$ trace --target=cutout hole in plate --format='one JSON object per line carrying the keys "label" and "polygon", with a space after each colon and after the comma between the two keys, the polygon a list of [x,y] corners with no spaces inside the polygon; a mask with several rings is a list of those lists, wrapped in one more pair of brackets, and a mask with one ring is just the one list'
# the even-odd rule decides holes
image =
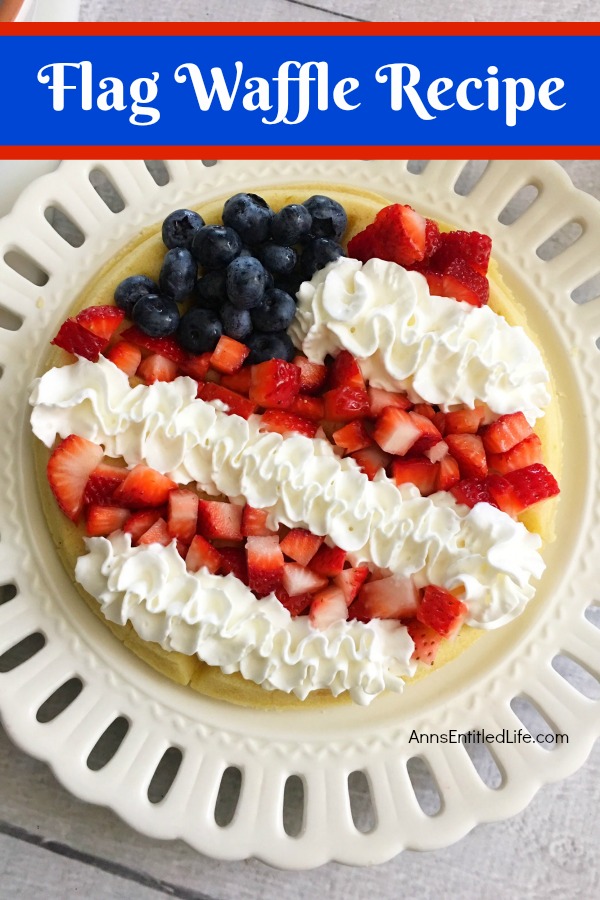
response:
{"label": "cutout hole in plate", "polygon": [[86,763],[87,767],[92,771],[98,771],[105,767],[114,757],[122,744],[130,728],[130,722],[125,716],[118,716],[113,721],[98,739],[88,756]]}
{"label": "cutout hole in plate", "polygon": [[600,297],[600,271],[593,276],[575,288],[571,293],[572,300],[577,304],[583,304]]}
{"label": "cutout hole in plate", "polygon": [[16,585],[13,583],[9,583],[0,585],[0,606],[12,600],[17,596],[18,592]]}
{"label": "cutout hole in plate", "polygon": [[15,332],[19,330],[23,324],[23,320],[22,318],[5,307],[0,302],[0,328],[6,330]]}
{"label": "cutout hole in plate", "polygon": [[595,701],[600,700],[600,683],[596,677],[582,664],[564,652],[555,656],[552,661],[552,665],[556,672],[581,694],[591,700]]}
{"label": "cutout hole in plate", "polygon": [[489,166],[489,161],[483,160],[471,160],[466,163],[458,177],[454,185],[454,190],[457,195],[466,196],[470,194],[481,179]]}
{"label": "cutout hole in plate", "polygon": [[61,208],[51,205],[44,210],[44,216],[46,220],[52,228],[66,243],[75,248],[81,247],[85,241],[85,235],[81,229]]}
{"label": "cutout hole in plate", "polygon": [[148,788],[147,794],[149,801],[153,804],[158,803],[165,799],[175,780],[183,759],[183,753],[178,747],[171,746],[164,753],[155,771]]}
{"label": "cutout hole in plate", "polygon": [[13,248],[5,253],[4,260],[7,265],[23,278],[36,286],[43,287],[48,283],[49,275],[33,258],[23,251],[17,248]]}
{"label": "cutout hole in plate", "polygon": [[233,821],[238,804],[242,786],[242,772],[238,767],[230,766],[223,772],[215,805],[214,816],[216,824],[220,827],[226,827]]}
{"label": "cutout hole in plate", "polygon": [[111,212],[116,214],[122,212],[125,208],[125,203],[122,196],[113,182],[104,170],[99,168],[94,168],[89,175],[89,180],[92,186],[100,198]]}
{"label": "cutout hole in plate", "polygon": [[585,611],[585,618],[592,624],[596,627],[600,629],[600,604],[596,603],[593,603],[587,607]]}
{"label": "cutout hole in plate", "polygon": [[367,776],[363,771],[357,770],[348,775],[348,789],[351,813],[354,825],[359,832],[367,834],[373,831],[378,823]]}
{"label": "cutout hole in plate", "polygon": [[430,767],[424,758],[416,756],[408,760],[407,765],[407,770],[413,789],[417,801],[423,812],[428,816],[435,816],[441,809],[442,804],[441,797],[438,787]]}
{"label": "cutout hole in plate", "polygon": [[170,175],[167,167],[163,161],[159,160],[146,160],[144,163],[146,168],[157,186],[162,187],[170,183]]}
{"label": "cutout hole in plate", "polygon": [[573,220],[564,225],[554,233],[536,249],[536,253],[539,258],[545,261],[551,260],[557,257],[564,252],[576,242],[584,233],[584,228],[580,222]]}
{"label": "cutout hole in plate", "polygon": [[36,719],[40,724],[45,724],[54,720],[76,700],[83,688],[83,683],[81,679],[77,677],[73,677],[64,683],[57,689],[41,704],[36,714]]}
{"label": "cutout hole in plate", "polygon": [[513,711],[539,747],[547,751],[553,751],[556,747],[558,742],[554,738],[555,730],[535,704],[525,695],[521,694],[511,700],[510,706]]}
{"label": "cutout hole in plate", "polygon": [[220,161],[216,160],[202,160],[202,165],[206,167],[212,167],[216,165]]}
{"label": "cutout hole in plate", "polygon": [[462,745],[482,782],[488,787],[493,790],[497,790],[503,785],[505,778],[487,744],[483,741],[475,739],[476,732],[471,732],[472,739],[468,742],[464,741]]}
{"label": "cutout hole in plate", "polygon": [[303,829],[304,823],[305,795],[304,783],[301,777],[297,775],[290,775],[286,781],[284,790],[283,807],[283,826],[287,835],[291,837],[296,837],[300,835]]}
{"label": "cutout hole in plate", "polygon": [[35,632],[24,638],[6,651],[0,657],[0,675],[13,670],[24,663],[35,655],[45,646],[46,640],[45,636],[40,632]]}
{"label": "cutout hole in plate", "polygon": [[498,221],[504,225],[509,226],[515,223],[530,208],[537,198],[539,194],[539,189],[535,185],[530,183],[522,187],[508,202],[498,217]]}
{"label": "cutout hole in plate", "polygon": [[406,167],[408,172],[415,175],[419,175],[424,172],[430,160],[408,160]]}

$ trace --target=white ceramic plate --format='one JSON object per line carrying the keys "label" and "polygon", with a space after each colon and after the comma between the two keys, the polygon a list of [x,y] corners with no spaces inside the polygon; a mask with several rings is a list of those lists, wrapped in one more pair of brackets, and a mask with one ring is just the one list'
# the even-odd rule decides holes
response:
{"label": "white ceramic plate", "polygon": [[[597,593],[600,529],[597,437],[600,431],[600,298],[576,305],[570,294],[599,270],[600,204],[575,189],[553,162],[492,162],[468,197],[454,190],[465,161],[430,162],[422,174],[410,174],[405,162],[221,162],[209,167],[199,162],[167,162],[169,183],[159,188],[142,162],[70,162],[30,186],[0,227],[0,302],[22,326],[16,331],[0,330],[1,398],[4,431],[0,457],[6,487],[0,502],[0,582],[16,585],[16,596],[0,606],[0,655],[34,633],[43,647],[22,664],[0,676],[0,709],[7,731],[24,750],[48,762],[64,785],[78,797],[110,806],[132,826],[153,837],[178,838],[217,858],[258,857],[279,867],[310,867],[332,860],[353,864],[381,863],[405,848],[425,849],[447,845],[481,822],[504,818],[524,807],[541,784],[566,776],[583,763],[600,728],[599,703],[583,696],[551,666],[557,654],[567,655],[599,678],[600,632],[584,616]],[[507,281],[527,306],[531,326],[541,336],[561,397],[566,440],[557,541],[547,555],[548,567],[534,602],[517,622],[485,637],[456,661],[399,696],[381,697],[367,709],[345,706],[321,712],[301,711],[273,713],[240,709],[203,698],[160,677],[125,650],[82,604],[59,561],[42,516],[34,482],[27,402],[29,385],[70,302],[94,272],[143,227],[157,221],[173,208],[263,185],[309,180],[362,185],[461,227],[489,232]],[[482,780],[463,744],[415,744],[411,732],[434,733],[513,730],[522,727],[513,700],[526,696],[556,731],[569,734],[569,741],[550,751],[537,743],[488,745],[502,775],[495,791]],[[417,756],[429,766],[442,803],[436,815],[428,815],[419,804],[406,765]],[[90,750],[118,716],[129,721],[129,731],[114,757],[98,772],[87,766]],[[374,828],[363,834],[354,823],[347,780],[356,771],[365,773],[374,812]],[[231,766],[242,772],[241,792],[233,820],[224,828],[215,822],[215,805],[223,773]],[[303,824],[296,838],[286,834],[283,816],[285,782],[291,775],[299,776],[304,787]],[[84,684],[81,693],[56,719],[43,725],[35,716],[41,705],[57,688],[76,676]],[[173,746],[183,757],[171,789],[158,804],[149,801],[148,790],[163,754]],[[584,228],[580,238],[554,260],[542,261],[535,248],[573,219]],[[508,201],[528,183],[540,191],[530,208],[509,227],[497,219]],[[43,213],[57,207],[78,225],[86,239],[78,249],[63,240]],[[17,274],[3,259],[10,251],[28,255],[49,275],[41,287]],[[114,184],[124,209],[113,213],[90,184],[100,172]]]}

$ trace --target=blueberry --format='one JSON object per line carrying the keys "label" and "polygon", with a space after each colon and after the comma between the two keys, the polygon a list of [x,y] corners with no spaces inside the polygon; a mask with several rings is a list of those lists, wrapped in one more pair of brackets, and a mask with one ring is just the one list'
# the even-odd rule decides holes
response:
{"label": "blueberry", "polygon": [[312,216],[312,225],[308,236],[315,238],[322,237],[339,241],[343,235],[347,226],[347,215],[343,207],[336,201],[326,196],[315,195],[306,200],[303,204]]}
{"label": "blueberry", "polygon": [[226,283],[228,299],[237,309],[251,309],[259,304],[264,294],[266,281],[266,272],[259,260],[253,257],[242,257],[232,261],[227,268]]}
{"label": "blueberry", "polygon": [[158,294],[147,294],[138,301],[133,309],[132,318],[135,325],[143,332],[152,337],[162,337],[170,335],[176,331],[180,321],[180,314],[177,304],[171,299]]}
{"label": "blueberry", "polygon": [[207,309],[218,310],[227,301],[226,284],[226,270],[223,269],[209,271],[196,282],[196,298],[197,305]]}
{"label": "blueberry", "polygon": [[252,310],[251,316],[254,327],[260,331],[269,333],[283,331],[289,327],[296,314],[296,305],[294,299],[287,293],[279,289],[271,289],[266,292],[259,305]]}
{"label": "blueberry", "polygon": [[177,340],[182,348],[196,355],[213,350],[222,334],[222,327],[219,317],[211,310],[194,307],[182,316],[177,333]]}
{"label": "blueberry", "polygon": [[321,237],[313,240],[306,246],[302,255],[300,266],[301,275],[306,280],[310,280],[315,272],[323,268],[328,264],[341,256],[345,256],[345,252],[339,244],[332,240]]}
{"label": "blueberry", "polygon": [[278,276],[275,281],[275,287],[289,294],[294,298],[295,298],[303,279],[297,270],[288,275],[282,276]]}
{"label": "blueberry", "polygon": [[250,353],[248,357],[247,362],[252,365],[272,359],[283,359],[287,361],[292,361],[297,352],[290,338],[285,332],[271,333],[254,332],[246,340],[246,344],[250,349]]}
{"label": "blueberry", "polygon": [[264,267],[274,275],[285,275],[290,273],[294,270],[297,259],[297,255],[294,249],[290,246],[285,246],[268,242],[261,245],[257,250],[257,255]]}
{"label": "blueberry", "polygon": [[159,290],[158,286],[153,280],[146,276],[142,275],[135,275],[127,278],[118,285],[114,294],[114,298],[117,306],[125,311],[126,315],[131,318],[133,308],[138,301],[149,294],[157,294]]}
{"label": "blueberry", "polygon": [[168,251],[165,255],[160,274],[159,282],[161,293],[177,302],[181,302],[193,291],[197,276],[197,263],[189,250],[178,247]]}
{"label": "blueberry", "polygon": [[200,228],[193,238],[192,252],[197,261],[203,266],[209,269],[225,268],[242,251],[242,242],[237,232],[230,228],[223,226],[210,225]]}
{"label": "blueberry", "polygon": [[169,250],[178,247],[190,250],[196,232],[205,224],[203,218],[197,213],[191,210],[185,209],[180,209],[173,212],[164,220],[162,228],[162,240]]}
{"label": "blueberry", "polygon": [[266,240],[269,235],[270,224],[274,214],[264,199],[255,194],[239,193],[227,200],[223,209],[223,220],[224,224],[236,230],[243,240],[253,246]]}
{"label": "blueberry", "polygon": [[289,204],[276,213],[271,221],[271,236],[276,243],[291,246],[303,241],[309,234],[312,223],[312,217],[306,206],[301,204]]}
{"label": "blueberry", "polygon": [[220,316],[223,328],[223,333],[229,337],[239,341],[244,341],[251,334],[253,327],[250,311],[236,308],[231,304],[227,302],[221,307]]}

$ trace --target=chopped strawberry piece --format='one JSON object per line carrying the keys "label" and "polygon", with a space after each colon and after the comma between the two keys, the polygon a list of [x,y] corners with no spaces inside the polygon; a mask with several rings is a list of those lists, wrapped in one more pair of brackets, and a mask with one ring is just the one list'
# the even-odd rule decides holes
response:
{"label": "chopped strawberry piece", "polygon": [[243,509],[242,515],[241,526],[242,535],[246,537],[249,536],[268,536],[274,533],[267,525],[267,520],[269,514],[267,510],[255,508],[247,504]]}
{"label": "chopped strawberry piece", "polygon": [[141,348],[166,357],[179,365],[184,363],[189,359],[189,354],[181,348],[174,338],[166,337],[152,337],[146,334],[136,327],[132,326],[121,333],[121,338]]}
{"label": "chopped strawberry piece", "polygon": [[350,387],[337,387],[323,394],[324,405],[324,415],[327,420],[336,421],[348,421],[358,418],[363,418],[370,415],[369,397],[366,391]]}
{"label": "chopped strawberry piece", "polygon": [[443,412],[440,411],[435,413],[432,420],[434,424],[442,436],[446,434],[447,431],[446,422],[447,415]]}
{"label": "chopped strawberry piece", "polygon": [[411,409],[413,405],[406,395],[387,391],[382,389],[369,386],[368,391],[370,410],[370,414],[374,417],[378,416],[387,407],[394,407],[405,410]]}
{"label": "chopped strawberry piece", "polygon": [[331,547],[323,543],[318,550],[310,562],[310,568],[319,574],[326,577],[334,577],[342,571],[346,558],[346,551],[334,546]]}
{"label": "chopped strawberry piece", "polygon": [[483,444],[487,453],[494,454],[506,452],[532,434],[533,430],[522,412],[518,412],[501,416],[496,421],[492,423],[482,432]]}
{"label": "chopped strawberry piece", "polygon": [[510,449],[502,453],[488,455],[488,464],[491,469],[500,474],[506,474],[512,471],[530,466],[535,463],[541,463],[543,457],[542,444],[538,436],[534,433]]}
{"label": "chopped strawberry piece", "polygon": [[220,385],[211,382],[207,382],[199,385],[197,396],[206,402],[218,400],[225,404],[228,408],[228,414],[233,415],[237,415],[247,420],[256,410],[256,404],[242,396]]}
{"label": "chopped strawberry piece", "polygon": [[194,535],[185,556],[186,563],[186,567],[189,572],[196,572],[203,567],[207,569],[212,574],[217,574],[221,568],[223,560],[220,552],[201,535]]}
{"label": "chopped strawberry piece", "polygon": [[438,468],[435,487],[435,491],[445,490],[449,490],[460,481],[460,473],[457,461],[452,456],[446,455],[438,462]]}
{"label": "chopped strawberry piece", "polygon": [[442,440],[442,436],[431,419],[412,410],[408,414],[413,424],[419,429],[420,435],[416,442],[411,447],[411,453],[421,454]]}
{"label": "chopped strawberry piece", "polygon": [[231,374],[222,375],[220,382],[221,386],[242,395],[247,397],[250,388],[251,378],[251,372],[250,368],[246,367],[235,373]]}
{"label": "chopped strawberry piece", "polygon": [[360,590],[356,599],[352,604],[349,610],[350,617],[365,621],[375,618],[386,619],[401,619],[414,616],[418,608],[419,598],[417,590],[412,579],[395,574],[375,581],[366,582]]}
{"label": "chopped strawberry piece", "polygon": [[75,317],[75,321],[92,333],[108,342],[125,318],[125,312],[116,306],[106,305],[86,307]]}
{"label": "chopped strawberry piece", "polygon": [[415,645],[414,650],[411,658],[426,665],[433,665],[441,642],[443,640],[442,636],[433,629],[415,619],[407,623],[407,630]]}
{"label": "chopped strawberry piece", "polygon": [[395,407],[386,407],[378,417],[375,426],[373,436],[378,445],[386,452],[397,455],[404,455],[415,443],[421,437],[422,431],[409,412]]}
{"label": "chopped strawberry piece", "polygon": [[277,535],[272,536],[249,536],[246,541],[246,551],[249,585],[252,591],[259,596],[264,596],[274,591],[283,584],[284,560]]}
{"label": "chopped strawberry piece", "polygon": [[108,341],[94,334],[75,320],[71,318],[66,320],[51,343],[72,354],[83,357],[93,362],[97,361],[101,352],[106,348]]}
{"label": "chopped strawberry piece", "polygon": [[414,405],[414,406],[412,411],[416,414],[424,417],[432,421],[433,421],[435,415],[435,411],[434,407],[430,404],[426,403],[418,403]]}
{"label": "chopped strawberry piece", "polygon": [[123,531],[131,535],[132,544],[137,545],[141,536],[165,514],[162,509],[148,509],[136,512],[130,515],[125,522],[123,526]]}
{"label": "chopped strawberry piece", "polygon": [[311,603],[309,615],[311,625],[318,630],[324,630],[331,625],[344,621],[348,618],[348,610],[343,592],[336,586],[331,586],[315,594]]}
{"label": "chopped strawberry piece", "polygon": [[492,245],[492,241],[489,236],[476,232],[453,231],[440,234],[437,248],[430,261],[432,269],[438,271],[445,271],[452,262],[457,259],[463,260],[482,276],[487,274]]}
{"label": "chopped strawberry piece", "polygon": [[209,352],[198,355],[190,355],[178,365],[180,373],[186,376],[191,377],[198,381],[203,381],[206,377],[210,364],[212,354]]}
{"label": "chopped strawberry piece", "polygon": [[109,505],[115,491],[118,486],[124,481],[129,471],[125,468],[121,468],[104,463],[100,463],[91,474],[86,485],[84,493],[83,502],[85,506],[92,505]]}
{"label": "chopped strawberry piece", "polygon": [[379,447],[373,446],[355,452],[350,455],[356,462],[362,471],[368,476],[369,480],[373,480],[380,471],[385,471],[392,458],[389,454],[383,452]]}
{"label": "chopped strawberry piece", "polygon": [[305,529],[299,528],[295,528],[290,530],[281,543],[281,549],[284,554],[303,566],[307,566],[323,542],[323,537],[314,535]]}
{"label": "chopped strawberry piece", "polygon": [[436,463],[440,461],[448,455],[449,449],[445,441],[441,440],[424,451],[424,454],[431,462]]}
{"label": "chopped strawberry piece", "polygon": [[364,565],[360,565],[356,567],[344,569],[334,579],[336,585],[342,590],[345,599],[348,606],[353,602],[369,574],[368,566]]}
{"label": "chopped strawberry piece", "polygon": [[97,467],[104,454],[103,448],[73,433],[60,443],[51,454],[47,466],[48,482],[60,508],[71,520],[77,521],[83,506],[85,490],[91,474]]}
{"label": "chopped strawberry piece", "polygon": [[391,475],[397,486],[408,483],[416,485],[422,496],[428,496],[436,491],[438,466],[425,457],[417,457],[408,459],[393,459],[391,466]]}
{"label": "chopped strawberry piece", "polygon": [[128,474],[124,481],[117,488],[112,499],[125,506],[133,509],[162,506],[167,503],[169,493],[178,486],[166,476],[143,464],[137,464]]}
{"label": "chopped strawberry piece", "polygon": [[429,627],[434,629],[437,633],[446,638],[452,638],[457,634],[468,613],[468,607],[460,600],[448,591],[435,585],[429,585],[425,589],[419,606],[416,613],[417,620]]}
{"label": "chopped strawberry piece", "polygon": [[373,441],[360,420],[355,420],[334,432],[332,437],[335,444],[350,453],[360,450],[372,445]]}
{"label": "chopped strawberry piece", "polygon": [[455,259],[444,271],[442,277],[442,295],[478,307],[487,304],[489,297],[489,283],[486,277],[481,275],[472,268],[463,259]]}
{"label": "chopped strawberry piece", "polygon": [[299,595],[290,597],[282,586],[275,591],[277,598],[284,607],[289,611],[290,615],[294,618],[305,613],[312,601],[313,597],[309,594]]}
{"label": "chopped strawberry piece", "polygon": [[429,260],[436,251],[440,243],[440,234],[439,227],[436,222],[430,219],[426,219],[425,246],[425,260]]}
{"label": "chopped strawberry piece", "polygon": [[142,359],[142,354],[140,349],[133,344],[126,341],[119,341],[109,349],[106,355],[108,359],[112,362],[130,378],[135,375]]}
{"label": "chopped strawberry piece", "polygon": [[281,359],[272,359],[251,367],[251,379],[249,395],[250,399],[260,406],[267,408],[284,408],[288,407],[300,390],[300,371],[298,367]]}
{"label": "chopped strawberry piece", "polygon": [[464,504],[472,508],[478,503],[482,502],[486,502],[494,506],[498,506],[491,494],[488,485],[488,479],[483,479],[471,478],[462,480],[450,488],[450,491],[458,503]]}
{"label": "chopped strawberry piece", "polygon": [[159,518],[138,540],[138,545],[159,544],[163,546],[168,546],[173,539],[169,533],[168,527],[166,522],[163,518]]}
{"label": "chopped strawberry piece", "polygon": [[86,533],[90,536],[106,536],[117,530],[122,529],[129,516],[129,510],[118,507],[98,505],[89,505],[86,511]]}
{"label": "chopped strawberry piece", "polygon": [[221,558],[221,566],[220,573],[224,575],[228,574],[232,574],[243,583],[248,585],[248,573],[246,559],[246,553],[243,548],[235,547],[221,547],[219,551]]}
{"label": "chopped strawberry piece", "polygon": [[317,424],[310,420],[293,414],[283,410],[269,409],[261,416],[260,426],[261,430],[275,432],[284,435],[295,432],[310,438],[314,437],[317,430]]}
{"label": "chopped strawberry piece", "polygon": [[283,569],[283,586],[290,597],[305,594],[312,594],[325,587],[328,583],[327,577],[322,576],[308,568],[304,567],[299,564],[295,563],[285,563]]}
{"label": "chopped strawberry piece", "polygon": [[487,475],[488,467],[483,442],[480,436],[472,434],[447,434],[444,439],[448,446],[450,453],[458,462],[462,478],[483,478]]}
{"label": "chopped strawberry piece", "polygon": [[177,489],[170,492],[168,498],[168,527],[170,535],[186,544],[190,544],[196,532],[199,500],[197,494],[187,489]]}
{"label": "chopped strawberry piece", "polygon": [[324,419],[324,402],[321,398],[300,394],[298,394],[287,409],[288,412],[313,421],[319,423]]}
{"label": "chopped strawberry piece", "polygon": [[324,386],[327,378],[327,366],[312,362],[305,357],[301,356],[296,356],[292,362],[300,369],[300,391],[304,394],[310,395],[319,393]]}
{"label": "chopped strawberry piece", "polygon": [[152,354],[141,361],[136,374],[148,385],[152,384],[158,381],[165,382],[172,382],[177,376],[178,372],[176,363],[170,359],[159,354]]}
{"label": "chopped strawberry piece", "polygon": [[452,434],[476,434],[483,421],[485,414],[485,407],[476,407],[472,409],[465,408],[447,413],[445,417],[446,428],[446,432]]}
{"label": "chopped strawberry piece", "polygon": [[504,475],[492,475],[487,480],[487,485],[491,495],[499,508],[511,515],[518,515],[526,509],[543,500],[559,494],[559,487],[554,477],[545,466],[540,463],[536,463]]}
{"label": "chopped strawberry piece", "polygon": [[435,296],[444,296],[443,276],[441,273],[430,270],[424,270],[422,273],[426,278],[430,295]]}
{"label": "chopped strawberry piece", "polygon": [[334,359],[329,369],[328,385],[329,389],[341,387],[352,387],[358,390],[366,390],[365,382],[358,363],[351,353],[346,350],[341,350]]}
{"label": "chopped strawberry piece", "polygon": [[210,361],[212,368],[219,372],[226,374],[232,374],[239,371],[250,352],[250,348],[244,344],[225,335],[221,335],[215,349],[212,354]]}
{"label": "chopped strawberry piece", "polygon": [[[427,245],[427,223],[424,217],[407,205],[394,204],[381,210],[377,215],[375,221],[351,240],[348,245],[348,255],[364,262],[374,257],[395,262],[403,266],[409,266],[424,259]],[[432,232],[430,227],[430,243],[432,239]]]}
{"label": "chopped strawberry piece", "polygon": [[208,539],[241,540],[242,536],[241,525],[242,521],[243,507],[239,505],[221,501],[206,500],[200,499],[198,507],[198,532]]}

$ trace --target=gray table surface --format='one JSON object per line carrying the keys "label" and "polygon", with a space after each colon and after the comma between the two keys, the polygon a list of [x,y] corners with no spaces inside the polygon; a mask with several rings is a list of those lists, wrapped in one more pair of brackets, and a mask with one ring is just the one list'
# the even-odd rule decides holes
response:
{"label": "gray table surface", "polygon": [[[258,862],[221,863],[197,854],[180,842],[164,843],[139,836],[107,810],[76,801],[56,781],[46,766],[16,749],[0,727],[0,898],[126,898],[130,900],[160,896],[225,899],[302,897],[326,895],[332,898],[461,898],[589,898],[600,896],[599,823],[600,745],[596,745],[585,766],[573,777],[542,789],[523,813],[505,822],[480,826],[451,848],[422,854],[410,851],[379,867],[354,870],[333,863],[309,873],[282,873]],[[572,0],[529,2],[462,3],[451,6],[443,0],[433,0],[428,4],[363,0],[304,2],[297,0],[254,0],[252,20],[317,20],[528,19],[597,20],[600,4]],[[83,20],[164,19],[247,20],[249,7],[239,0],[82,0]],[[562,163],[576,185],[600,199],[600,161],[566,161]]]}

